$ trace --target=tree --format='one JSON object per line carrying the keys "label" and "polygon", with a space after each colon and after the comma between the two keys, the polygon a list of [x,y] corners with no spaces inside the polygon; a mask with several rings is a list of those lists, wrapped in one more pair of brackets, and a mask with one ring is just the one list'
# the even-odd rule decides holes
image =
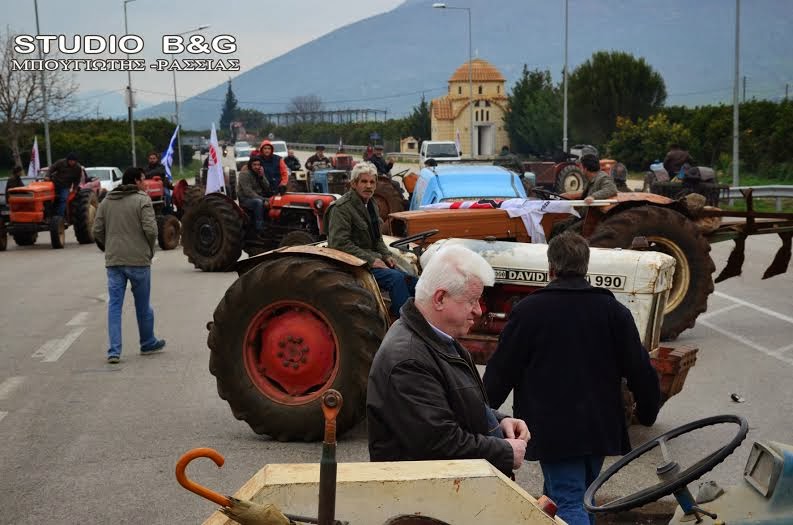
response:
{"label": "tree", "polygon": [[259,130],[268,126],[269,124],[264,114],[257,110],[244,108],[246,109],[238,109],[236,116],[236,120],[241,122],[247,131],[255,130]]}
{"label": "tree", "polygon": [[561,112],[562,100],[559,88],[552,83],[550,71],[530,70],[524,65],[521,78],[517,81],[508,98],[508,108],[504,119],[513,151],[526,154],[542,155],[560,149],[562,134],[562,117]]}
{"label": "tree", "polygon": [[[23,63],[26,57],[20,55],[14,49],[13,43],[15,34],[4,35],[0,34],[0,123],[6,132],[8,143],[12,153],[12,160],[15,165],[22,165],[20,154],[20,138],[26,127],[43,120],[45,111],[44,96],[42,89],[42,72],[35,71],[14,70],[14,63]],[[47,106],[64,113],[72,104],[77,87],[71,75],[61,71],[47,71]]]}
{"label": "tree", "polygon": [[239,109],[238,106],[237,99],[232,90],[231,81],[230,79],[228,82],[228,87],[220,119],[220,133],[224,134],[228,131],[232,121],[236,120]]}
{"label": "tree", "polygon": [[411,113],[406,120],[406,135],[412,136],[420,142],[431,138],[431,120],[429,106],[423,94],[419,105],[414,107]]}
{"label": "tree", "polygon": [[661,113],[651,116],[647,119],[638,119],[636,123],[626,118],[617,117],[617,128],[607,146],[609,156],[618,159],[630,169],[635,170],[646,170],[653,161],[663,159],[670,145],[675,143],[680,145],[685,149],[689,149],[692,142],[692,134],[680,123],[671,123],[665,114]]}
{"label": "tree", "polygon": [[610,133],[616,129],[617,117],[623,117],[635,121],[640,118],[646,118],[655,113],[663,106],[667,95],[664,80],[643,58],[636,58],[629,53],[599,51],[573,71],[568,79],[569,105],[571,112],[571,128],[575,141],[596,144],[604,144]]}
{"label": "tree", "polygon": [[318,120],[316,113],[322,111],[324,105],[320,97],[312,94],[312,95],[295,96],[290,101],[287,107],[287,112],[296,114],[298,122],[314,122]]}

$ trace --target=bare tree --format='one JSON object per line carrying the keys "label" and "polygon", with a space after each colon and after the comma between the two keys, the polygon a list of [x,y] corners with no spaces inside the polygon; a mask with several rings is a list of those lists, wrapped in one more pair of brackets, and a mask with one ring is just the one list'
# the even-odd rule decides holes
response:
{"label": "bare tree", "polygon": [[[11,150],[13,160],[16,165],[21,165],[19,140],[25,126],[43,121],[44,111],[44,98],[42,90],[42,72],[15,69],[14,64],[21,65],[29,56],[21,55],[14,50],[13,42],[16,35],[10,33],[6,35],[0,34],[0,124],[6,133]],[[47,98],[48,106],[62,111],[71,105],[77,86],[71,74],[59,70],[47,72]]]}
{"label": "bare tree", "polygon": [[287,107],[287,112],[295,114],[297,120],[301,122],[313,122],[319,120],[319,115],[317,114],[323,110],[323,103],[321,97],[313,95],[306,95],[293,97]]}

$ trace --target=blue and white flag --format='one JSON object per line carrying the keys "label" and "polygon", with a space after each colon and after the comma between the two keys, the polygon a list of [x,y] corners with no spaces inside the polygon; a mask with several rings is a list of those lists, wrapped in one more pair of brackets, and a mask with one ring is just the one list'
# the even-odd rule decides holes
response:
{"label": "blue and white flag", "polygon": [[171,167],[173,163],[174,150],[179,130],[179,126],[177,126],[173,134],[168,147],[162,156],[161,161],[165,169],[166,176],[169,181],[173,180],[171,172]]}

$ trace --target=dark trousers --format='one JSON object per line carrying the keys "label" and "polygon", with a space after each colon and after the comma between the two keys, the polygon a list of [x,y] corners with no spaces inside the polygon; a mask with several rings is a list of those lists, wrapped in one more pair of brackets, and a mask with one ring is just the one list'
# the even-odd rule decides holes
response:
{"label": "dark trousers", "polygon": [[544,477],[543,493],[555,502],[558,508],[558,515],[569,525],[594,525],[595,521],[594,516],[587,513],[583,506],[584,495],[588,487],[598,476],[604,460],[603,456],[584,456],[557,461],[539,461]]}
{"label": "dark trousers", "polygon": [[252,211],[253,212],[256,230],[260,232],[264,230],[264,198],[246,198],[241,200],[240,203],[243,207]]}
{"label": "dark trousers", "polygon": [[400,308],[409,298],[415,295],[416,278],[400,270],[388,268],[385,269],[377,268],[372,270],[372,273],[379,286],[388,291],[391,299],[391,313],[398,318]]}
{"label": "dark trousers", "polygon": [[70,186],[61,186],[56,184],[55,187],[56,200],[55,201],[55,215],[65,217],[66,207],[70,190]]}

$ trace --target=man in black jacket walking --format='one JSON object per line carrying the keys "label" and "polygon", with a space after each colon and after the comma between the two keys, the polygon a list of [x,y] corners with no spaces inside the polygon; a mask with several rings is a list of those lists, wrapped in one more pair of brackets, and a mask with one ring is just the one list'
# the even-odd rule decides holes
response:
{"label": "man in black jacket walking", "polygon": [[487,364],[483,382],[492,407],[499,407],[514,388],[514,414],[527,422],[533,436],[527,447],[526,459],[539,461],[544,477],[544,493],[558,505],[558,515],[570,525],[589,525],[595,521],[583,509],[583,497],[586,489],[598,475],[605,456],[623,455],[631,449],[625,421],[621,389],[623,376],[636,401],[636,416],[643,425],[653,425],[659,410],[660,392],[658,377],[642,344],[630,311],[616,300],[611,291],[590,286],[586,279],[589,257],[588,241],[569,230],[557,236],[548,245],[549,276],[553,282],[524,299],[513,309],[496,351]]}
{"label": "man in black jacket walking", "polygon": [[370,459],[374,461],[428,460],[484,458],[508,476],[522,464],[529,433],[525,422],[504,415],[490,408],[483,385],[470,354],[455,340],[467,333],[482,312],[478,302],[485,286],[494,284],[494,271],[482,257],[460,245],[441,248],[428,263],[424,261],[424,270],[416,286],[416,297],[407,301],[402,308],[400,319],[391,326],[374,358],[369,377],[367,396],[367,416]]}

